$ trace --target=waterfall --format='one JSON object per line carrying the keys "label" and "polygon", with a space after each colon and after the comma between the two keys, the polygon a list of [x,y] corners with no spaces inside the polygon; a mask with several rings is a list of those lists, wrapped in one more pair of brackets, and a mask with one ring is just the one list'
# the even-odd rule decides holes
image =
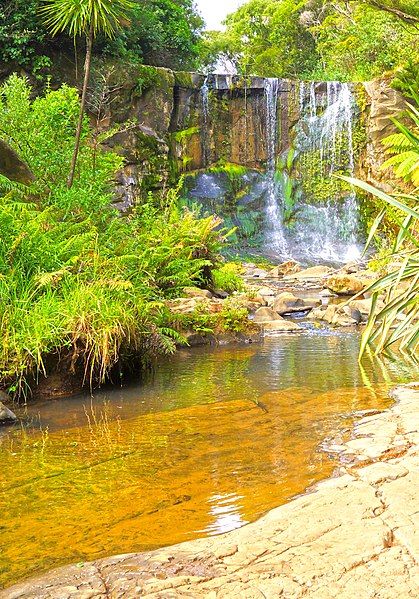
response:
{"label": "waterfall", "polygon": [[[197,174],[195,186],[190,186],[189,194],[191,199],[213,207],[229,225],[237,227],[239,242],[257,246],[279,259],[293,258],[308,263],[323,262],[338,263],[357,259],[360,255],[359,234],[360,215],[355,192],[334,176],[339,174],[353,175],[355,170],[353,139],[357,115],[357,109],[350,84],[333,81],[327,82],[294,82],[273,78],[252,78],[252,94],[248,95],[247,82],[218,74],[205,77],[193,108],[198,109],[201,140],[201,163],[205,168],[218,158],[218,173]],[[223,171],[224,161],[239,164],[248,141],[252,154],[249,160],[255,166],[233,182],[228,168]],[[266,158],[266,172],[260,172],[259,165]],[[211,106],[212,93],[219,100]],[[246,134],[250,123],[249,141]],[[217,114],[222,114],[222,119],[216,119]],[[224,131],[229,125],[232,131]],[[257,155],[262,149],[265,155]],[[285,125],[289,130],[281,131]]]}
{"label": "waterfall", "polygon": [[[299,132],[296,137],[296,149],[302,157],[301,163],[303,167],[301,175],[302,180],[309,175],[313,177],[313,169],[317,169],[314,174],[326,180],[337,173],[354,174],[353,124],[353,111],[354,103],[350,87],[347,83],[326,82],[326,93],[320,93],[316,88],[322,84],[310,83],[308,99],[305,95],[305,86],[302,82],[300,89],[300,112],[302,116]],[[295,237],[295,245],[301,247],[308,258],[328,260],[332,262],[341,262],[359,258],[360,252],[357,242],[359,215],[355,191],[348,191],[346,197],[342,197],[342,191],[338,189],[319,204],[312,204],[306,197],[299,209],[300,215]],[[313,164],[313,155],[316,151],[320,161]]]}
{"label": "waterfall", "polygon": [[267,78],[264,84],[266,116],[266,148],[267,152],[266,175],[267,180],[266,197],[266,231],[265,240],[268,248],[281,255],[285,255],[287,250],[287,245],[283,229],[282,216],[279,188],[276,182],[276,165],[278,141],[278,107],[279,79],[271,78]]}
{"label": "waterfall", "polygon": [[203,163],[206,167],[210,162],[210,153],[211,155],[209,144],[209,97],[208,76],[206,76],[200,91],[201,100],[202,108],[202,119],[201,140]]}

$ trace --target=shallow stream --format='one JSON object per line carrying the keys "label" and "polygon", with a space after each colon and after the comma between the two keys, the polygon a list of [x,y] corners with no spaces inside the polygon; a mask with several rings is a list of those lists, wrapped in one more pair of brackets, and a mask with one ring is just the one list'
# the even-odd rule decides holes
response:
{"label": "shallow stream", "polygon": [[0,432],[1,465],[0,470],[0,587],[61,564],[89,560],[113,554],[145,550],[230,530],[243,525],[307,489],[317,481],[331,475],[338,461],[319,448],[325,438],[349,434],[355,411],[388,407],[387,390],[392,384],[412,379],[412,370],[396,360],[364,365],[362,372],[357,363],[359,336],[355,333],[307,330],[300,334],[267,339],[262,345],[187,349],[164,361],[149,380],[122,390],[102,391],[94,395],[28,405],[21,425]]}

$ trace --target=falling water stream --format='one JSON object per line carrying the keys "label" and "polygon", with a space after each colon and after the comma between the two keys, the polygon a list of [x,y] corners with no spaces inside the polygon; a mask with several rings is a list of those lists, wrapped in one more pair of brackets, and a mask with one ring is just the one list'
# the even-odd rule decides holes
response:
{"label": "falling water stream", "polygon": [[206,77],[200,91],[201,95],[202,109],[202,117],[201,140],[203,163],[206,167],[209,164],[210,160],[209,133],[209,96],[208,77]]}
{"label": "falling water stream", "polygon": [[[227,226],[243,227],[244,235],[256,235],[257,241],[249,243],[258,246],[265,254],[278,259],[294,258],[306,263],[324,262],[335,264],[352,261],[360,257],[362,242],[359,207],[355,191],[338,179],[336,175],[355,176],[355,162],[353,141],[358,109],[349,83],[333,82],[300,82],[296,88],[296,98],[292,99],[288,81],[274,78],[262,79],[263,102],[249,121],[246,90],[245,102],[244,131],[254,135],[254,119],[258,117],[263,139],[257,147],[261,147],[260,162],[265,161],[265,171],[249,169],[242,177],[242,187],[237,198],[237,212],[231,212],[234,204],[227,174],[221,174],[225,158],[221,139],[230,139],[235,125],[243,116],[235,111],[235,82],[231,76],[211,75],[204,78],[200,94],[202,164],[207,168],[211,165],[211,160],[218,155],[222,157],[215,170],[197,173],[195,177],[195,186],[189,189],[189,200],[203,203],[210,212],[217,212],[224,218]],[[230,124],[232,131],[224,131],[217,138],[210,110],[211,88],[224,101],[223,110],[230,105]],[[299,117],[292,125],[289,119],[289,104],[296,101]],[[253,225],[244,219],[255,219]],[[289,131],[282,130],[285,123]],[[240,135],[236,128],[234,135]]]}
{"label": "falling water stream", "polygon": [[266,131],[267,165],[266,169],[267,177],[266,202],[266,245],[280,255],[285,255],[287,252],[287,243],[284,235],[281,204],[279,200],[278,187],[276,180],[276,162],[279,131],[278,122],[278,111],[279,79],[269,78],[265,80],[266,120]]}
{"label": "falling water stream", "polygon": [[[311,202],[305,196],[296,203],[296,224],[292,230],[287,230],[282,218],[284,197],[283,189],[276,171],[278,128],[278,80],[265,79],[266,112],[267,184],[266,217],[266,249],[270,252],[274,249],[282,258],[291,257],[311,261],[346,262],[360,257],[360,247],[358,242],[359,214],[355,191],[349,189],[343,198],[341,191],[331,195],[320,203]],[[326,92],[318,92],[320,85],[315,82],[308,83],[301,82],[299,93],[300,117],[294,144],[296,155],[300,156],[302,168],[301,181],[309,176],[313,178],[312,156],[319,156],[318,172],[313,175],[328,178],[338,174],[354,175],[353,123],[354,101],[348,83],[326,82]],[[282,182],[286,184],[288,175],[282,172]]]}

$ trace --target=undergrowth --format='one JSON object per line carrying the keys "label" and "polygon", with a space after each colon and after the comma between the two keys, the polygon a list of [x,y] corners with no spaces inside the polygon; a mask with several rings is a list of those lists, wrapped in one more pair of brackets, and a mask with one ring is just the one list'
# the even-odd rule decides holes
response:
{"label": "undergrowth", "polygon": [[66,186],[66,177],[71,157],[78,109],[77,91],[64,85],[56,91],[48,89],[42,97],[31,100],[31,90],[25,79],[13,75],[0,89],[0,134],[25,160],[37,179],[28,188],[0,176],[0,385],[18,396],[27,394],[40,375],[47,374],[52,362],[63,361],[71,371],[80,373],[86,383],[95,384],[105,381],[116,368],[119,372],[127,366],[144,367],[156,354],[173,352],[180,335],[165,318],[164,300],[180,295],[183,287],[208,284],[226,235],[216,217],[199,218],[197,214],[179,206],[177,188],[159,197],[151,196],[128,217],[119,217],[111,207],[113,177],[123,161],[115,153],[103,151],[91,142],[92,135],[87,118],[84,123],[80,156],[74,185],[69,191]]}

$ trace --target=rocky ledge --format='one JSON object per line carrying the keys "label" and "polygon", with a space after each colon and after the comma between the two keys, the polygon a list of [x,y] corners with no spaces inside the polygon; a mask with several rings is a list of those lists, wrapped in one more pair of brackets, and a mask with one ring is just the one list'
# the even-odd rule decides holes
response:
{"label": "rocky ledge", "polygon": [[230,533],[207,539],[201,539],[146,553],[118,556],[81,565],[65,567],[0,592],[0,599],[71,598],[83,599],[147,597],[165,599],[192,597],[253,599],[279,597],[287,598],[348,599],[373,597],[381,599],[400,599],[417,597],[418,579],[417,559],[419,546],[417,524],[419,398],[419,383],[394,389],[395,405],[383,413],[369,412],[356,424],[352,438],[344,444],[328,443],[328,451],[337,452],[341,458],[340,476],[321,482],[307,494],[273,510],[256,522]]}

